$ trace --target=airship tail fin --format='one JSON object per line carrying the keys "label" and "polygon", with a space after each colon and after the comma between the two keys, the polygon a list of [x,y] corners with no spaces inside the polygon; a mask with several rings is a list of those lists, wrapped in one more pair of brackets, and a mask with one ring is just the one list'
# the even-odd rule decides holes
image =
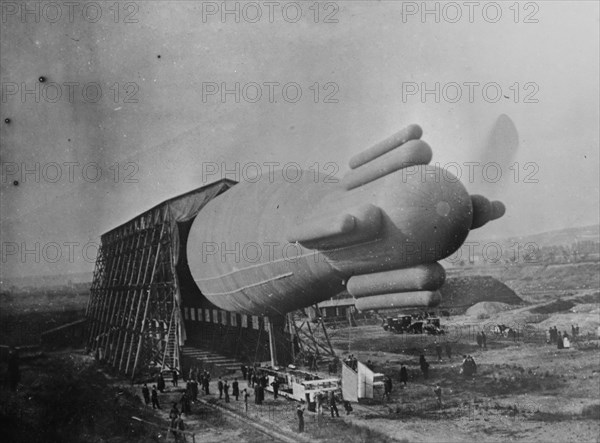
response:
{"label": "airship tail fin", "polygon": [[395,309],[413,307],[436,307],[441,301],[441,295],[439,291],[416,291],[416,292],[376,295],[358,299],[355,301],[355,305],[358,310],[362,311],[374,309]]}
{"label": "airship tail fin", "polygon": [[357,275],[351,276],[347,283],[347,290],[353,297],[358,298],[389,293],[396,293],[416,291],[433,291],[439,289],[444,283],[446,274],[443,266],[438,263],[430,263],[407,268],[375,273]]}
{"label": "airship tail fin", "polygon": [[350,190],[376,180],[389,174],[408,167],[412,166],[428,164],[432,158],[432,151],[428,144],[421,140],[410,140],[405,143],[398,149],[378,157],[359,167],[348,172],[342,179],[342,185],[346,190]]}
{"label": "airship tail fin", "polygon": [[358,207],[354,210],[344,214],[332,216],[314,217],[307,222],[295,227],[287,236],[287,240],[292,243],[298,242],[306,248],[323,250],[336,248],[366,241],[376,238],[382,225],[382,216],[380,208],[370,204],[366,204]]}
{"label": "airship tail fin", "polygon": [[438,290],[444,283],[446,274],[444,268],[438,263],[419,265],[415,267],[351,276],[346,285],[348,291],[356,300],[355,305],[359,310],[380,309],[393,309],[409,307],[429,307],[436,306],[441,300],[441,295]]}
{"label": "airship tail fin", "polygon": [[349,162],[350,169],[355,169],[379,157],[410,140],[420,139],[422,135],[422,131],[421,127],[415,124],[412,124],[362,152],[352,157]]}

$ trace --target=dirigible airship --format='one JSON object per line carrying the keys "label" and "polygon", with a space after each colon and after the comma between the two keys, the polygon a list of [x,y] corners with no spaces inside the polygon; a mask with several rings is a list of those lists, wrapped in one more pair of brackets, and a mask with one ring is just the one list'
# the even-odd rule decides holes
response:
{"label": "dirigible airship", "polygon": [[433,150],[421,139],[422,131],[418,125],[411,125],[350,159],[350,170],[339,180],[330,180],[312,171],[294,175],[293,179],[277,173],[261,176],[259,180],[241,182],[208,203],[195,219],[187,243],[188,264],[195,281],[204,296],[220,309],[255,315],[281,315],[328,299],[346,290],[355,298],[358,310],[434,306],[442,300],[439,291],[445,280],[445,272],[439,261],[455,252],[464,242],[469,232],[505,214],[504,204],[478,195],[470,195],[458,179],[447,170],[430,164]]}

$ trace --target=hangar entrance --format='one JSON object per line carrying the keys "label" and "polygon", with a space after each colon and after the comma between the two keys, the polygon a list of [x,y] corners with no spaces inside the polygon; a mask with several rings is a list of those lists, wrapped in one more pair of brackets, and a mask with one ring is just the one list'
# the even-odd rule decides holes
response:
{"label": "hangar entrance", "polygon": [[96,357],[119,372],[133,377],[153,369],[183,369],[180,353],[184,344],[227,355],[250,363],[270,361],[271,355],[277,355],[279,365],[286,365],[294,360],[292,341],[293,332],[283,316],[269,318],[224,311],[209,302],[196,286],[187,263],[186,246],[189,231],[196,216],[208,202],[236,184],[230,180],[222,180],[163,202],[126,223],[102,235],[86,315],[88,322],[87,348],[95,353]]}
{"label": "hangar entrance", "polygon": [[[186,339],[186,327],[182,319],[183,295],[194,288],[186,279],[179,258],[185,255],[185,240],[191,223],[201,209],[211,200],[236,184],[230,180],[222,180],[163,202],[125,223],[102,235],[86,315],[89,327],[88,348],[93,351],[98,359],[111,366],[121,373],[135,377],[139,371],[152,367],[180,369],[179,351]],[[183,287],[180,281],[180,272],[183,278]]]}

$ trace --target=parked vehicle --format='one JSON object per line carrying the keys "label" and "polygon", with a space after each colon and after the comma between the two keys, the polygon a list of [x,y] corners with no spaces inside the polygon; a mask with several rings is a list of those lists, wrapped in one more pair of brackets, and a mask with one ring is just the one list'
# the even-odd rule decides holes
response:
{"label": "parked vehicle", "polygon": [[389,330],[398,333],[402,333],[406,332],[412,321],[412,316],[401,316],[396,318],[389,317],[385,320],[383,326],[384,330]]}

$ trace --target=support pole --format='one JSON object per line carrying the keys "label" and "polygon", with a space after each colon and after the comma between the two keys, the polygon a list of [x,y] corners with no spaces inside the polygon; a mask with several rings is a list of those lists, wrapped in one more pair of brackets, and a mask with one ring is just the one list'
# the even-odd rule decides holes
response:
{"label": "support pole", "polygon": [[271,365],[273,367],[277,366],[277,359],[275,341],[273,325],[273,323],[269,317],[266,317],[268,320],[269,345],[270,349]]}

